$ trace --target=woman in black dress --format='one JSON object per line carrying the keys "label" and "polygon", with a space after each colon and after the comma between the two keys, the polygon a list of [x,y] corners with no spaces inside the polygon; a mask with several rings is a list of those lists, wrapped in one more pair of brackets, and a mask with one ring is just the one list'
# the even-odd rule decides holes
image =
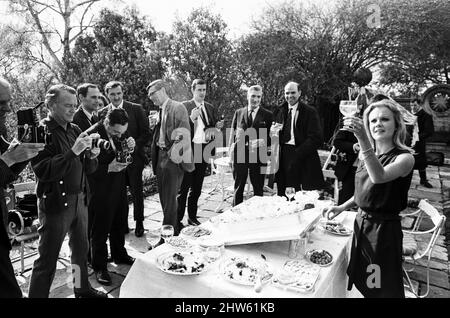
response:
{"label": "woman in black dress", "polygon": [[415,163],[414,169],[417,169],[419,172],[420,180],[420,184],[428,188],[433,188],[433,186],[428,182],[426,174],[427,161],[426,156],[426,139],[432,136],[434,132],[434,128],[433,119],[432,115],[423,108],[420,100],[416,98],[412,100],[410,104],[412,113],[417,116],[418,132],[419,138],[413,146],[414,151]]}
{"label": "woman in black dress", "polygon": [[330,208],[324,212],[326,217],[332,219],[342,212],[352,207],[356,204],[359,209],[354,225],[354,231],[350,261],[347,271],[349,278],[349,289],[354,285],[366,297],[404,297],[402,270],[402,241],[403,237],[399,213],[406,208],[414,163],[412,152],[404,143],[406,134],[405,125],[400,112],[395,103],[389,100],[383,100],[372,104],[365,110],[363,119],[349,117],[344,120],[344,124],[353,132],[361,147],[360,156],[361,160],[356,172],[354,197],[350,199],[344,204]]}

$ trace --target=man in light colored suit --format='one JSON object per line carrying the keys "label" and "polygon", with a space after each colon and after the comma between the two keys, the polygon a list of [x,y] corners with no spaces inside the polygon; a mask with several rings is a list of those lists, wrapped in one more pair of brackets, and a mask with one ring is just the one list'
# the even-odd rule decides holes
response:
{"label": "man in light colored suit", "polygon": [[155,80],[147,86],[148,96],[155,105],[159,106],[160,110],[159,121],[150,121],[150,127],[153,131],[152,152],[151,150],[153,171],[157,177],[159,194],[164,216],[163,225],[172,225],[177,236],[179,232],[177,213],[177,194],[182,182],[185,171],[190,172],[194,171],[194,165],[192,156],[190,124],[188,114],[184,105],[169,98],[165,88],[165,83],[161,80]]}

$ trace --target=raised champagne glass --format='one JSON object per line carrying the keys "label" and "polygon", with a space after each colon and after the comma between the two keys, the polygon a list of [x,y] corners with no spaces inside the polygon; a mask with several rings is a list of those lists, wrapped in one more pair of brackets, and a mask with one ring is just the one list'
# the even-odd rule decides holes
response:
{"label": "raised champagne glass", "polygon": [[[356,115],[358,111],[357,102],[355,99],[354,101],[348,100],[342,100],[339,107],[340,111],[343,115],[345,117],[351,117]],[[348,128],[344,126],[341,130],[345,130],[348,131]]]}

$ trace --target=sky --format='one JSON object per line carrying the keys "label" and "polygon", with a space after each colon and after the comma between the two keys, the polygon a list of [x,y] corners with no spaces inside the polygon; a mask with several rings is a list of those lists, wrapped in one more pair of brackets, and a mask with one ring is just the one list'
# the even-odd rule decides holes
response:
{"label": "sky", "polygon": [[[148,16],[156,30],[170,33],[176,17],[185,19],[194,8],[204,7],[209,9],[214,13],[219,13],[228,25],[229,33],[232,37],[238,37],[248,32],[253,18],[257,18],[262,13],[264,9],[270,6],[274,6],[290,0],[164,0],[102,0],[96,7],[97,11],[104,6],[119,12],[123,11],[124,7],[129,6],[136,6],[139,10],[141,14]],[[6,13],[6,8],[8,0],[0,0],[0,18],[3,22],[8,21],[8,17]],[[310,2],[322,6],[327,5],[336,0],[293,0],[291,1],[306,3]],[[54,0],[45,0],[42,2],[54,2]]]}
{"label": "sky", "polygon": [[[164,1],[158,0],[128,0],[124,1],[116,0],[109,0],[111,8],[119,9],[125,5],[135,5],[141,13],[148,16],[156,29],[170,33],[173,22],[177,16],[183,19],[187,17],[192,10],[199,7],[204,7],[208,8],[215,13],[220,13],[222,17],[227,24],[231,35],[234,36],[239,36],[249,31],[252,18],[256,18],[262,13],[264,8],[286,2],[286,0],[168,0]],[[321,5],[332,2],[329,0],[312,0],[310,1]],[[309,0],[294,0],[300,2],[306,2]]]}

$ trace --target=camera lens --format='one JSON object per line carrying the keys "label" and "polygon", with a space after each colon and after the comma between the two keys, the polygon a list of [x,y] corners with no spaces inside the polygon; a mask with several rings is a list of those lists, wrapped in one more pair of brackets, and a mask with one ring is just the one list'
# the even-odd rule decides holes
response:
{"label": "camera lens", "polygon": [[101,139],[100,141],[99,139],[99,147],[105,150],[106,150],[110,149],[110,145],[111,146],[109,142],[105,140]]}

